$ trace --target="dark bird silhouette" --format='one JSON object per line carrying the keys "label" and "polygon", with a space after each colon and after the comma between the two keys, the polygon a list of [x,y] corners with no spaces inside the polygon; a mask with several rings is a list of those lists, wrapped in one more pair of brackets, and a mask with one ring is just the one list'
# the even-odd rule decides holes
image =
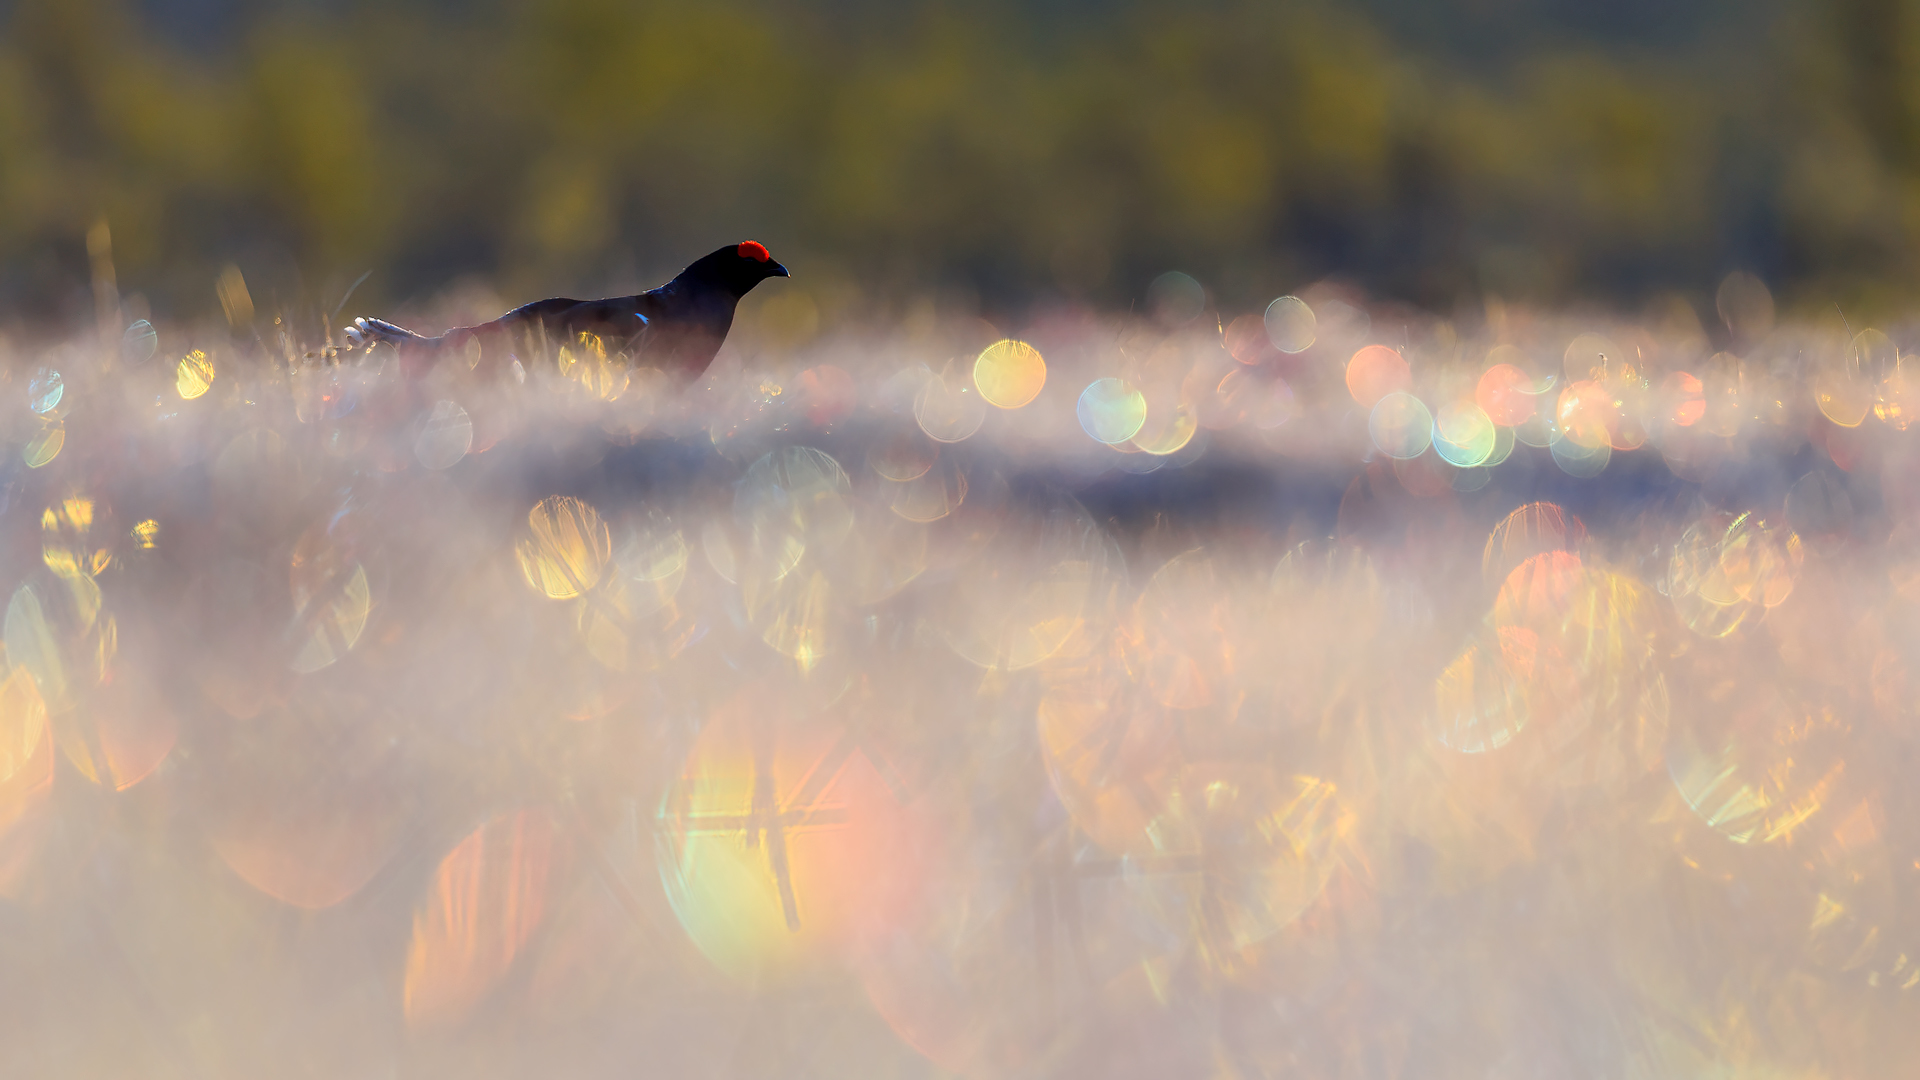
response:
{"label": "dark bird silhouette", "polygon": [[690,264],[670,282],[639,295],[584,301],[561,297],[523,305],[492,321],[474,326],[454,328],[437,337],[423,336],[382,320],[358,317],[345,332],[349,348],[382,343],[396,346],[409,378],[423,374],[446,351],[467,349],[476,342],[485,353],[512,348],[537,334],[565,342],[584,334],[596,335],[609,351],[627,351],[647,364],[690,381],[706,370],[729,332],[738,301],[758,283],[772,277],[790,277],[789,271],[755,241],[726,246]]}

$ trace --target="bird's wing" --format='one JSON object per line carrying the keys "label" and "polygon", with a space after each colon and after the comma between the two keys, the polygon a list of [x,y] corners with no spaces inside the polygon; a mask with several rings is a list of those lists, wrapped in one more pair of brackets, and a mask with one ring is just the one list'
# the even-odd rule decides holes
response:
{"label": "bird's wing", "polygon": [[668,315],[668,305],[660,289],[655,289],[632,298],[633,307],[636,315],[642,320],[650,324]]}
{"label": "bird's wing", "polygon": [[557,326],[564,322],[567,311],[581,305],[582,301],[570,298],[552,298],[523,305],[510,311],[498,319],[497,323],[510,325],[549,324]]}
{"label": "bird's wing", "polygon": [[458,342],[475,339],[494,340],[503,337],[517,341],[531,334],[568,334],[573,313],[582,306],[582,302],[572,298],[551,298],[520,306],[492,321],[449,331],[445,338]]}

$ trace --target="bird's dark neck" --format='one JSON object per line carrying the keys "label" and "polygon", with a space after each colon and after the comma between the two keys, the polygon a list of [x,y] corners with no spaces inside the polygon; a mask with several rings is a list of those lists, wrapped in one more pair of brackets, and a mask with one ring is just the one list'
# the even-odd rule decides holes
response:
{"label": "bird's dark neck", "polygon": [[696,264],[687,268],[669,282],[659,288],[657,292],[694,296],[724,298],[731,303],[737,303],[743,294],[721,276],[702,266]]}
{"label": "bird's dark neck", "polygon": [[707,319],[720,318],[730,321],[740,296],[723,283],[689,271],[683,273],[650,293],[664,308],[684,317]]}
{"label": "bird's dark neck", "polygon": [[698,332],[724,339],[733,321],[739,297],[724,285],[690,273],[684,273],[649,293],[644,298],[645,315],[663,324],[678,324],[689,330],[698,327]]}

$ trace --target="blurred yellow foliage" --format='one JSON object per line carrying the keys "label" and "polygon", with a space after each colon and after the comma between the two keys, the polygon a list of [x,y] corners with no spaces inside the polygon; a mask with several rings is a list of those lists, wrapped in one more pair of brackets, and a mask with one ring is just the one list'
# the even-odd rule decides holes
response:
{"label": "blurred yellow foliage", "polygon": [[1299,279],[1340,272],[1425,303],[1479,291],[1541,299],[1699,286],[1742,264],[1780,284],[1792,276],[1850,299],[1895,296],[1920,272],[1920,119],[1913,71],[1894,47],[1920,25],[1920,3],[1853,0],[1710,19],[1778,22],[1731,45],[1581,46],[1534,26],[1501,27],[1519,46],[1497,64],[1469,64],[1394,22],[1407,16],[1311,3],[1140,4],[1117,10],[1035,6],[847,5],[820,13],[754,0],[699,5],[577,0],[459,9],[414,2],[346,7],[323,21],[306,5],[270,4],[203,43],[170,5],[113,0],[18,0],[0,19],[0,305],[39,314],[82,273],[77,240],[101,217],[111,221],[122,287],[184,314],[207,314],[206,282],[236,256],[250,275],[311,284],[380,269],[359,299],[377,304],[478,271],[514,295],[655,278],[725,239],[759,236],[805,271],[818,267],[881,295],[957,283],[987,294],[1056,288],[1125,304],[1154,273],[1183,264],[1235,299],[1264,300]]}

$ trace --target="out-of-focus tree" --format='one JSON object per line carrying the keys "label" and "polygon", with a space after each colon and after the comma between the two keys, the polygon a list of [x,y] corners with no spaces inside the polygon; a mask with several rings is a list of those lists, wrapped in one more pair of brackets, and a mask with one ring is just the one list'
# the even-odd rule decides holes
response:
{"label": "out-of-focus tree", "polygon": [[167,3],[117,0],[14,0],[0,34],[0,308],[11,318],[73,319],[83,312],[87,228],[107,219],[124,287],[179,315],[209,310],[218,268],[234,260],[272,292],[320,298],[373,268],[362,301],[385,304],[479,274],[511,296],[644,284],[721,241],[751,235],[766,241],[814,281],[839,280],[880,301],[955,285],[995,303],[1061,293],[1124,305],[1155,272],[1185,266],[1232,303],[1250,303],[1324,274],[1345,275],[1380,293],[1440,306],[1487,293],[1551,301],[1586,295],[1627,303],[1672,288],[1704,290],[1735,265],[1758,269],[1784,293],[1890,305],[1912,297],[1920,213],[1920,2],[1848,0],[1788,9],[1772,31],[1717,34],[1745,9],[1727,7],[1665,47],[1528,30],[1511,4],[1495,57],[1397,32],[1409,23],[1326,3],[910,4],[554,0],[517,4],[264,4],[203,42],[169,32]]}
{"label": "out-of-focus tree", "polygon": [[1793,239],[1796,268],[1858,303],[1881,307],[1910,302],[1920,287],[1920,34],[1920,4],[1910,0],[1830,0],[1826,4],[1795,11],[1782,26],[1783,66],[1776,95],[1777,117],[1790,135],[1782,144],[1781,210]]}

